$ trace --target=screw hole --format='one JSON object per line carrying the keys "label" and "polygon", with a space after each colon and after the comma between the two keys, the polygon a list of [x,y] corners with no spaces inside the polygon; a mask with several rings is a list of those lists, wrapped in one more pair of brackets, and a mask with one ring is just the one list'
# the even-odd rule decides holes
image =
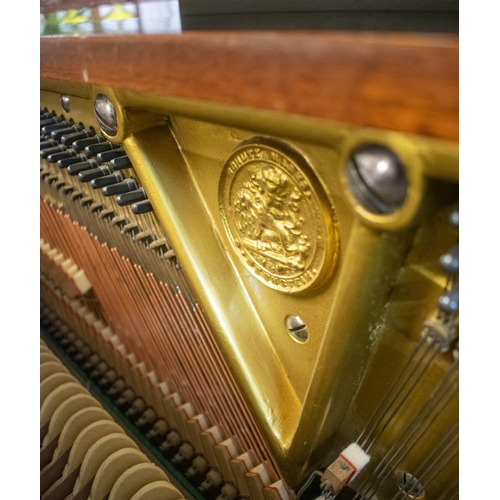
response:
{"label": "screw hole", "polygon": [[302,343],[308,341],[308,333],[307,326],[299,316],[293,315],[288,315],[285,319],[285,323],[288,330],[293,339],[297,341]]}

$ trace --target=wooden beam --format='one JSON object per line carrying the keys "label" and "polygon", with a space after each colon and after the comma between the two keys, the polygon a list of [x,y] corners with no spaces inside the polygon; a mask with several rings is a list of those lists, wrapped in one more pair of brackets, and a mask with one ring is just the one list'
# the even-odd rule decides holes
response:
{"label": "wooden beam", "polygon": [[40,41],[41,78],[100,84],[125,89],[303,115],[349,123],[357,126],[379,128],[444,139],[458,141],[458,37],[451,35],[427,35],[303,32],[194,32],[175,35],[92,36],[86,37],[42,37]]}

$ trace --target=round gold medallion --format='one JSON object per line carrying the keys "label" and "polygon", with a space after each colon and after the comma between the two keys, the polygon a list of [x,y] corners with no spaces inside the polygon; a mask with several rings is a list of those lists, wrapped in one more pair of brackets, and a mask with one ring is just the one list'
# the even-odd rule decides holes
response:
{"label": "round gold medallion", "polygon": [[223,170],[219,187],[219,202],[222,219],[230,241],[242,262],[252,275],[271,288],[284,292],[293,293],[321,285],[333,270],[338,248],[337,235],[333,219],[333,210],[320,184],[303,157],[285,145],[258,138],[241,144],[228,159]]}

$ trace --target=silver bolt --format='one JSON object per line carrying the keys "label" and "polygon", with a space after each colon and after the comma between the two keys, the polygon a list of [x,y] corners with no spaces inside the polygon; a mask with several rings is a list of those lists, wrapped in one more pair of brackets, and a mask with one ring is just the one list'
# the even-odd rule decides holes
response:
{"label": "silver bolt", "polygon": [[95,102],[94,107],[97,120],[103,132],[110,136],[116,135],[117,131],[117,120],[116,111],[111,101],[106,95],[102,94],[97,94]]}
{"label": "silver bolt", "polygon": [[288,330],[294,339],[300,342],[305,342],[308,338],[308,334],[307,327],[300,317],[295,315],[288,315],[285,319],[285,323]]}
{"label": "silver bolt", "polygon": [[354,150],[347,165],[347,177],[352,192],[357,201],[370,212],[378,214],[390,214],[403,205],[407,195],[408,187],[408,182],[403,165],[394,152],[384,146],[373,144],[367,144],[359,147]]}
{"label": "silver bolt", "polygon": [[61,95],[61,105],[64,111],[69,112],[70,110],[70,99],[68,95]]}

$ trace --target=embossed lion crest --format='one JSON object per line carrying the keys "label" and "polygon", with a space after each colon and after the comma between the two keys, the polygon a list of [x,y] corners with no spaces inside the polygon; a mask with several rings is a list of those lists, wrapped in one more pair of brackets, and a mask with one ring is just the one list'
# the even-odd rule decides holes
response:
{"label": "embossed lion crest", "polygon": [[305,269],[305,262],[310,252],[311,243],[303,232],[304,219],[301,215],[301,201],[303,196],[299,189],[293,184],[285,173],[278,168],[263,162],[258,165],[258,171],[247,181],[243,185],[238,192],[234,203],[236,227],[242,236],[241,243],[248,250],[259,254],[259,261],[270,271],[283,273],[301,271]]}

